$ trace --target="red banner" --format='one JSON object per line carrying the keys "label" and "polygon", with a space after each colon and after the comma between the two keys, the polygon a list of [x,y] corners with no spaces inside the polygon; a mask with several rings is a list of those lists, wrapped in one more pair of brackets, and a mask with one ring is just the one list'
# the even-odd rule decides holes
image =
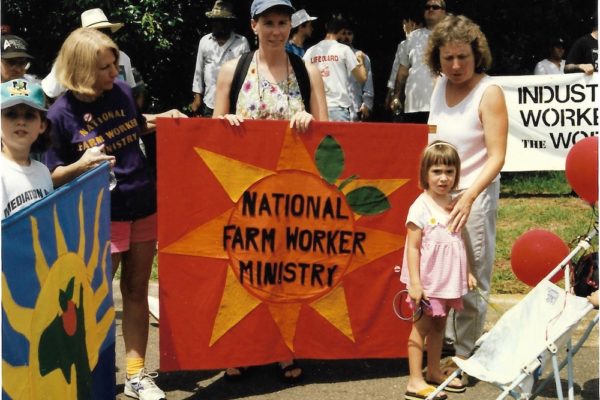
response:
{"label": "red banner", "polygon": [[346,123],[314,123],[308,132],[301,134],[289,129],[286,121],[245,121],[241,127],[231,127],[223,120],[197,119],[182,120],[160,119],[158,125],[158,195],[161,370],[215,369],[232,366],[255,365],[293,358],[320,358],[324,359],[402,357],[406,355],[406,341],[411,326],[394,316],[392,301],[401,286],[393,267],[401,262],[405,236],[405,221],[408,208],[417,196],[419,155],[427,140],[427,126],[421,125]]}

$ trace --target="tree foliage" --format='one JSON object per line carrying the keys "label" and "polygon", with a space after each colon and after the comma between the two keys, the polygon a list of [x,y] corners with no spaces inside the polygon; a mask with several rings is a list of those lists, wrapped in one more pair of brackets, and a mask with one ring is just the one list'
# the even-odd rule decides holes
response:
{"label": "tree foliage", "polygon": [[[115,34],[115,41],[131,57],[132,63],[142,74],[152,96],[152,108],[158,110],[175,107],[184,108],[192,101],[191,87],[198,42],[201,36],[209,32],[209,22],[204,13],[212,8],[214,1],[198,0],[172,1],[168,0],[2,0],[2,23],[11,25],[13,32],[28,41],[36,58],[31,71],[43,77],[49,70],[62,42],[69,32],[80,26],[81,11],[96,7],[102,8],[112,22],[125,22],[125,27]],[[480,24],[489,41],[494,57],[494,66],[489,73],[493,75],[514,75],[531,73],[536,62],[544,57],[550,40],[559,36],[569,45],[578,37],[590,31],[589,17],[598,10],[596,2],[588,0],[499,0],[493,1],[471,0],[447,0],[448,11],[457,14],[464,14]],[[332,15],[341,13],[355,24],[355,45],[366,52],[372,59],[377,105],[381,105],[396,46],[403,37],[402,19],[409,17],[419,19],[423,14],[421,0],[376,0],[372,2],[340,0],[310,0],[292,1],[297,8],[306,8],[310,14],[318,16],[312,42],[320,40],[324,35],[323,25]],[[251,0],[233,0],[238,18],[236,30],[253,42],[249,24]]]}

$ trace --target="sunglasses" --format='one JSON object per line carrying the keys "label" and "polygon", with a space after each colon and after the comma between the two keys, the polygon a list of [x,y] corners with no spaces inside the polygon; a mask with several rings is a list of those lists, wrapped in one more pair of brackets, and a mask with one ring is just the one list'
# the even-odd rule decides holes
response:
{"label": "sunglasses", "polygon": [[425,5],[425,10],[440,10],[443,8],[439,5]]}
{"label": "sunglasses", "polygon": [[12,59],[2,59],[2,62],[7,64],[8,66],[13,67],[18,67],[23,68],[24,66],[27,70],[29,68],[30,64],[29,60],[25,58],[16,58]]}

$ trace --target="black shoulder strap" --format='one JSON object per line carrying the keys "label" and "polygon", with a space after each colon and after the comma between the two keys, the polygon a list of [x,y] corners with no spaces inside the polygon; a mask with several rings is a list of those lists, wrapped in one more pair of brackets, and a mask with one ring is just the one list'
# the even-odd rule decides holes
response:
{"label": "black shoulder strap", "polygon": [[245,53],[241,55],[235,70],[232,81],[230,90],[229,99],[229,114],[236,114],[236,107],[238,96],[242,86],[254,54],[254,51],[250,51]]}
{"label": "black shoulder strap", "polygon": [[290,52],[288,52],[289,59],[295,74],[298,82],[301,95],[304,105],[306,112],[311,113],[310,101],[311,97],[310,79],[308,73],[306,66],[302,58]]}

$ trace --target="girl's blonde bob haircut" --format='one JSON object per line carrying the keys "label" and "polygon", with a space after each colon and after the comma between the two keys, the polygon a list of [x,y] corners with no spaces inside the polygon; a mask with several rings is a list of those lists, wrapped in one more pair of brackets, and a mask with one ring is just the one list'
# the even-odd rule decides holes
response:
{"label": "girl's blonde bob haircut", "polygon": [[106,49],[110,49],[114,54],[116,59],[115,63],[118,64],[119,52],[117,45],[105,34],[95,29],[89,28],[78,28],[70,34],[64,42],[60,50],[56,60],[56,76],[59,83],[69,90],[84,95],[91,96],[98,95],[93,87],[95,85],[98,68],[99,54]]}
{"label": "girl's blonde bob haircut", "polygon": [[425,190],[429,189],[428,178],[428,173],[430,168],[435,165],[446,165],[455,167],[456,173],[454,184],[451,189],[453,190],[457,188],[459,184],[461,162],[456,148],[452,144],[438,140],[427,146],[423,152],[421,159],[420,170],[420,187]]}
{"label": "girl's blonde bob haircut", "polygon": [[462,43],[470,45],[474,56],[475,68],[475,73],[483,73],[491,67],[492,63],[492,58],[487,39],[480,29],[480,27],[467,17],[463,16],[448,15],[436,25],[430,36],[427,49],[425,55],[425,61],[434,75],[441,75],[440,48],[449,43],[454,42]]}

